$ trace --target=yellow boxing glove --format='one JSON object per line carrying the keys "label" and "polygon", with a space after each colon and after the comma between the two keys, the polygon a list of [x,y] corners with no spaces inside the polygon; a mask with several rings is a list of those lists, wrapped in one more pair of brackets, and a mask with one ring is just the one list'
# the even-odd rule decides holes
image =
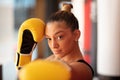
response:
{"label": "yellow boxing glove", "polygon": [[19,79],[20,80],[70,80],[71,72],[70,74],[71,69],[68,65],[64,63],[59,61],[55,61],[41,60],[38,60],[34,61],[26,65],[20,70],[18,75]]}
{"label": "yellow boxing glove", "polygon": [[16,62],[15,62],[18,69],[19,69],[24,65],[30,62],[31,60],[32,52],[36,46],[38,42],[42,40],[44,36],[45,23],[40,19],[36,18],[30,18],[23,22],[19,29],[18,36],[17,50],[16,57]]}

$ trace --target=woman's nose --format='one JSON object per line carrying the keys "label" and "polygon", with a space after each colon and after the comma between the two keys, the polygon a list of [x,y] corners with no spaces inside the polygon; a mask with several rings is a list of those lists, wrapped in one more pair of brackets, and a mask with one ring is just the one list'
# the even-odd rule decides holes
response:
{"label": "woman's nose", "polygon": [[59,46],[56,40],[52,40],[52,48],[58,48]]}

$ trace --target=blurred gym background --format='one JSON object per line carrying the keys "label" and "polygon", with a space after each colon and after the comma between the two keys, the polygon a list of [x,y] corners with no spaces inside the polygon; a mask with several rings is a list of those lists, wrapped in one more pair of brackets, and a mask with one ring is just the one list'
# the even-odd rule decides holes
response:
{"label": "blurred gym background", "polygon": [[[85,59],[93,68],[95,72],[94,79],[92,80],[120,80],[120,0],[0,0],[0,80],[17,80],[17,73],[15,69],[15,65],[14,62],[16,51],[18,30],[22,22],[27,19],[30,18],[34,17],[39,18],[45,21],[47,20],[48,16],[53,13],[60,9],[62,4],[65,3],[69,3],[73,4],[73,8],[72,11],[73,13],[77,18],[79,22],[79,26],[82,34],[80,39],[79,42],[80,47],[83,53]],[[39,43],[33,54],[32,60],[40,58],[44,58],[52,54],[47,44],[46,40],[43,40],[43,41]]]}

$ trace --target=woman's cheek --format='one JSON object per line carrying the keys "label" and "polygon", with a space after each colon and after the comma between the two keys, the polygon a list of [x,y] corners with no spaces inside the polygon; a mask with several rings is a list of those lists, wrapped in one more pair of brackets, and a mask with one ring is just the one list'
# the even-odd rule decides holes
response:
{"label": "woman's cheek", "polygon": [[69,40],[66,41],[61,45],[64,50],[68,50],[72,49],[72,45],[73,46],[71,41]]}

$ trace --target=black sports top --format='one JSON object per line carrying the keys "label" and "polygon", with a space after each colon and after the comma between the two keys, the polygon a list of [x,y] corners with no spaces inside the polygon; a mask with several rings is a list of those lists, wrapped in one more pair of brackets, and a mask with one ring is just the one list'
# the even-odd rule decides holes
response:
{"label": "black sports top", "polygon": [[84,60],[79,60],[76,62],[81,62],[86,64],[91,70],[92,72],[93,77],[94,75],[94,71],[90,65]]}

